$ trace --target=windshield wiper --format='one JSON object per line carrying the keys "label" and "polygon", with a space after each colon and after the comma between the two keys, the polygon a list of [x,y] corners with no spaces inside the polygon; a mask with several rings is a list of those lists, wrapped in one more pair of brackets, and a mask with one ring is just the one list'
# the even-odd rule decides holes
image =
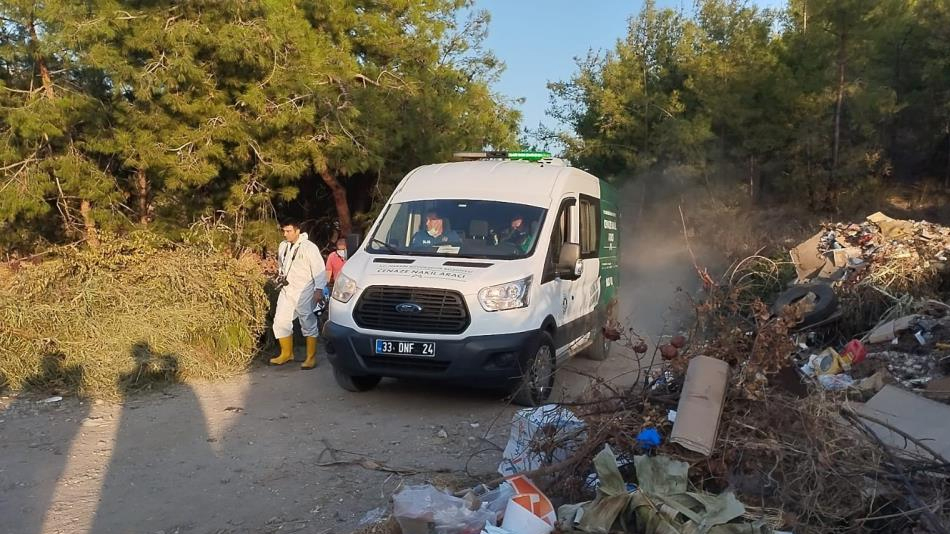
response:
{"label": "windshield wiper", "polygon": [[376,238],[371,239],[371,243],[380,245],[388,251],[393,254],[404,254],[392,245]]}

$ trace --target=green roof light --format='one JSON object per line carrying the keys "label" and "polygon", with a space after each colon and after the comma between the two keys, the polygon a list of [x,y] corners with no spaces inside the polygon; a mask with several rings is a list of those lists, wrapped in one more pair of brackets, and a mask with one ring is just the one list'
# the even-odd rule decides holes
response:
{"label": "green roof light", "polygon": [[551,153],[544,151],[487,151],[485,152],[459,152],[454,154],[457,159],[501,159],[530,161],[534,162],[552,158]]}
{"label": "green roof light", "polygon": [[549,152],[539,151],[518,151],[516,152],[508,152],[508,159],[515,160],[537,161],[551,158],[551,154]]}

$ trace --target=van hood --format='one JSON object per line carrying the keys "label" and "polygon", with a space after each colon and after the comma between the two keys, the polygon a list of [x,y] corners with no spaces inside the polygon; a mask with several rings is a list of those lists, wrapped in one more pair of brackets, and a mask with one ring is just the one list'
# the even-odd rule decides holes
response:
{"label": "van hood", "polygon": [[355,281],[360,289],[375,285],[383,285],[438,288],[455,290],[467,295],[475,295],[482,287],[509,282],[524,276],[530,271],[529,258],[513,260],[453,258],[448,257],[378,255],[358,253],[344,265],[343,274]]}

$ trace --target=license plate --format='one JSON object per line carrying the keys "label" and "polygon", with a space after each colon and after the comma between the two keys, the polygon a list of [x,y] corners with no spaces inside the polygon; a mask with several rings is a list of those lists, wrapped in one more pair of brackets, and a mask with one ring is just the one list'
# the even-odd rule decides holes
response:
{"label": "license plate", "polygon": [[431,357],[435,356],[435,342],[407,341],[401,341],[376,339],[375,343],[375,354],[416,356]]}

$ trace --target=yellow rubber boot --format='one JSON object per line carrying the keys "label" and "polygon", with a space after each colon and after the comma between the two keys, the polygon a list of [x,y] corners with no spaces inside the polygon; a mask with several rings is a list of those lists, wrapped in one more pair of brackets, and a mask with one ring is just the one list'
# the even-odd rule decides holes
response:
{"label": "yellow rubber boot", "polygon": [[279,338],[278,341],[280,345],[281,351],[280,355],[274,358],[270,359],[270,363],[274,365],[281,365],[293,360],[293,339],[291,335],[283,338]]}
{"label": "yellow rubber boot", "polygon": [[307,370],[312,369],[316,366],[317,338],[315,337],[306,337],[306,361],[301,365],[301,369]]}

